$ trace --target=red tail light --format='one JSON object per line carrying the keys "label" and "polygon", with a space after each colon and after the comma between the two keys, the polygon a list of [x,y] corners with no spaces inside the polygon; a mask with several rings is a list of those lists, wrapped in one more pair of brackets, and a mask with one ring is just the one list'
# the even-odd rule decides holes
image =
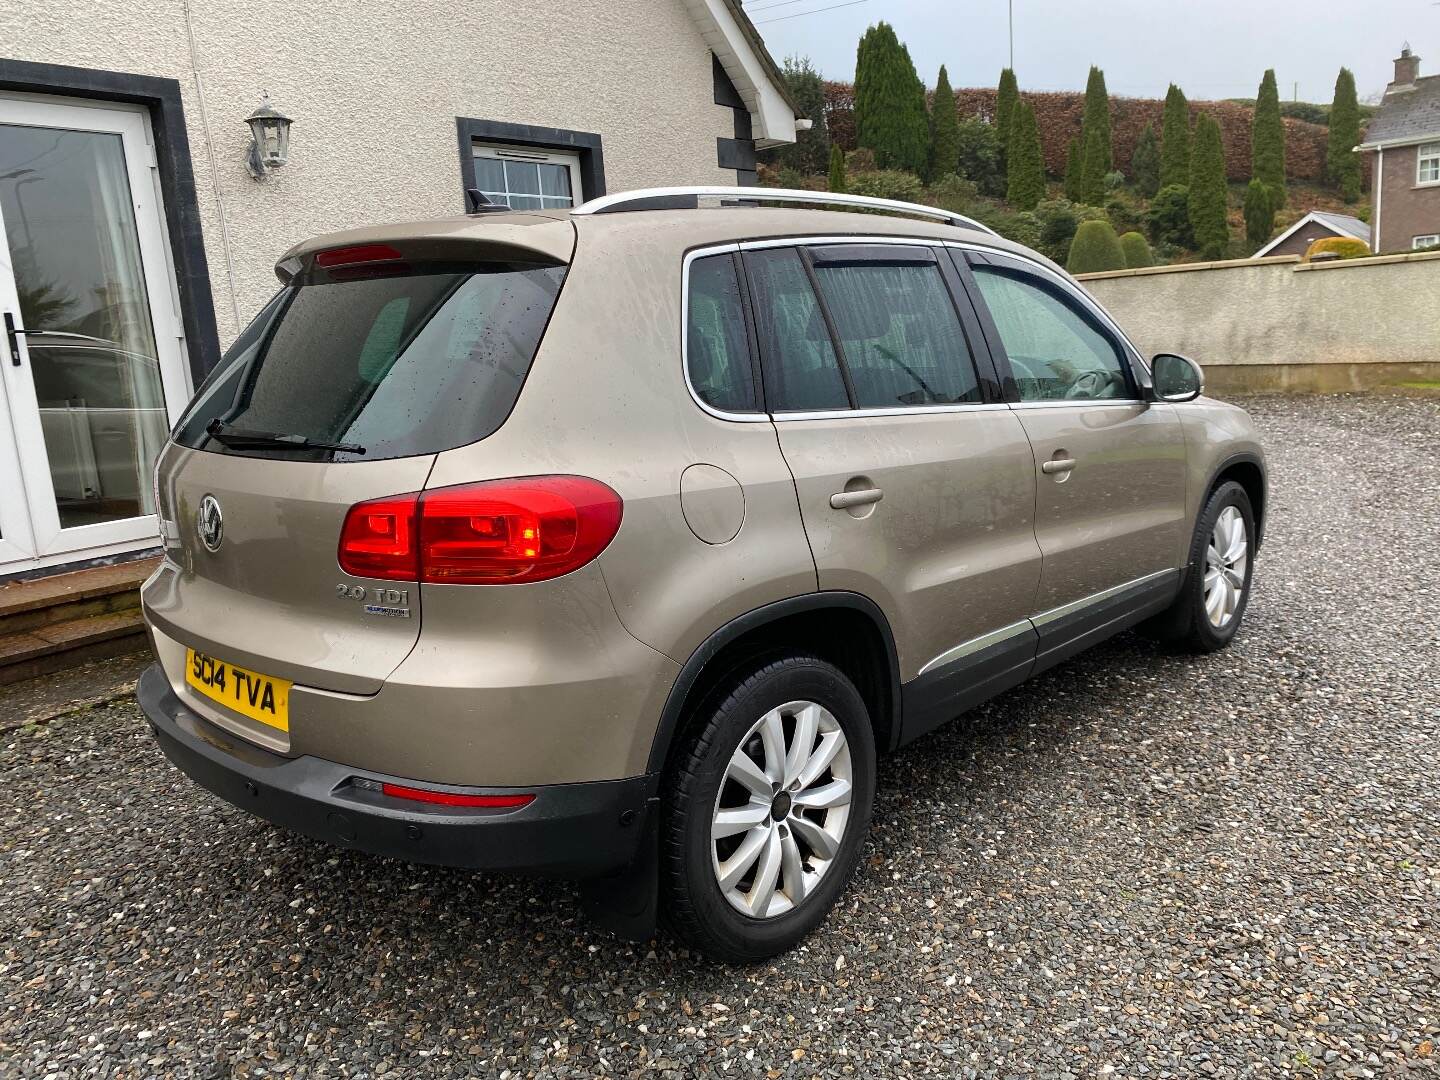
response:
{"label": "red tail light", "polygon": [[385,795],[408,800],[447,806],[502,809],[523,807],[534,800],[534,794],[476,795],[454,793],[406,786],[383,782],[381,789]]}
{"label": "red tail light", "polygon": [[317,267],[328,268],[393,261],[402,258],[401,252],[389,245],[376,243],[329,249],[317,253],[314,260]]}
{"label": "red tail light", "polygon": [[620,525],[623,503],[610,487],[589,478],[559,475],[507,479],[443,488],[357,504],[347,513],[339,546],[340,568],[356,576],[452,584],[493,584],[537,582],[567,574],[591,561],[611,542]]}

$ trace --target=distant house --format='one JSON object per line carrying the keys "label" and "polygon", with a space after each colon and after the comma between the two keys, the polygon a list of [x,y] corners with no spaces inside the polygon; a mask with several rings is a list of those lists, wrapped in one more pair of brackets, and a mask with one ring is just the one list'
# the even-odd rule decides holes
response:
{"label": "distant house", "polygon": [[1420,77],[1420,59],[1406,45],[1394,62],[1394,80],[1389,84],[1360,150],[1373,153],[1374,200],[1372,248],[1375,252],[1440,247],[1440,76]]}
{"label": "distant house", "polygon": [[1254,257],[1290,255],[1304,255],[1311,243],[1316,240],[1333,237],[1341,237],[1359,239],[1367,244],[1371,243],[1372,230],[1368,224],[1356,217],[1312,210],[1255,253]]}

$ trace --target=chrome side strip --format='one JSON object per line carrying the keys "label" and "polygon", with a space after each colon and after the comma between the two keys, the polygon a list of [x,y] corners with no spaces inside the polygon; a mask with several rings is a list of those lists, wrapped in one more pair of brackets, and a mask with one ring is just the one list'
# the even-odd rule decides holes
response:
{"label": "chrome side strip", "polygon": [[917,678],[934,669],[1020,635],[1032,629],[1036,629],[1128,590],[1179,573],[1173,568],[1143,576],[968,640],[941,653],[922,666],[917,673]]}
{"label": "chrome side strip", "polygon": [[1030,621],[1037,628],[1048,624],[1091,605],[1101,602],[1132,588],[1179,573],[1177,569],[1172,568],[1141,577],[1091,595],[1031,617]]}
{"label": "chrome side strip", "polygon": [[906,406],[853,409],[840,408],[831,410],[801,411],[779,411],[772,414],[774,422],[802,421],[832,419],[850,419],[966,412],[1007,411],[1009,407],[1004,403],[977,403],[941,404],[926,406]]}
{"label": "chrome side strip", "polygon": [[925,664],[917,673],[917,677],[931,670],[1032,630],[1031,620],[1026,619],[962,643],[940,654]]}

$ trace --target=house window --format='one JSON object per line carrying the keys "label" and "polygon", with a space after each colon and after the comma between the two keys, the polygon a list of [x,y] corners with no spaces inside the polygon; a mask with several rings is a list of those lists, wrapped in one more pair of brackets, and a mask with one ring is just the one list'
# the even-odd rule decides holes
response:
{"label": "house window", "polygon": [[1417,183],[1423,184],[1440,182],[1440,141],[1421,145],[1418,149],[1417,158]]}
{"label": "house window", "polygon": [[518,210],[574,207],[581,188],[579,154],[483,143],[473,145],[473,164],[474,186],[492,202]]}
{"label": "house window", "polygon": [[1436,248],[1440,248],[1440,234],[1430,234],[1426,235],[1415,236],[1412,241],[1412,249],[1417,250]]}

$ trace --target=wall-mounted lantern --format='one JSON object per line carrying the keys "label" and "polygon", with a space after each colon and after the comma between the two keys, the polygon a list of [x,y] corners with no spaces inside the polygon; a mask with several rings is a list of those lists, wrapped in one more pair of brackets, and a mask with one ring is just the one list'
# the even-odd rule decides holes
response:
{"label": "wall-mounted lantern", "polygon": [[288,160],[289,132],[292,120],[274,108],[266,92],[259,106],[245,121],[253,134],[246,161],[248,171],[257,180],[263,180],[269,171],[285,165]]}

